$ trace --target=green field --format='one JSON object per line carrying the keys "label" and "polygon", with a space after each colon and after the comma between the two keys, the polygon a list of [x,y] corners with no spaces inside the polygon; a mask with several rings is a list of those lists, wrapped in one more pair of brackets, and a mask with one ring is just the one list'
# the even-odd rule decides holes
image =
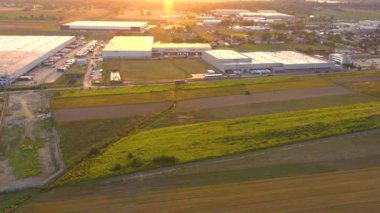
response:
{"label": "green field", "polygon": [[217,157],[242,152],[246,152],[291,143],[330,136],[343,134],[363,130],[380,127],[380,103],[369,103],[345,106],[276,114],[210,122],[181,126],[169,127],[145,131],[123,139],[111,145],[99,155],[84,161],[76,166],[59,180],[57,184],[75,181],[93,179],[119,174],[128,173],[163,166],[189,162],[213,157]]}
{"label": "green field", "polygon": [[349,88],[354,91],[369,95],[375,97],[380,97],[380,80],[375,80],[371,81],[365,81],[349,83],[342,84],[345,86]]}
{"label": "green field", "polygon": [[0,140],[0,155],[4,156],[8,159],[11,166],[12,166],[14,175],[18,178],[22,178],[29,177],[37,175],[41,172],[41,168],[40,163],[38,150],[41,148],[45,141],[45,140],[41,138],[36,138],[34,141],[30,138],[25,136],[25,128],[21,127],[14,127],[2,132]]}
{"label": "green field", "polygon": [[[200,73],[206,73],[208,69],[212,68],[200,59],[164,59],[162,60],[150,60],[146,61],[138,60],[106,60],[103,65],[104,70],[108,73],[114,70],[116,70],[120,72],[123,81],[129,82],[140,83],[148,83],[171,82],[179,79],[190,78],[191,74]],[[109,82],[109,79],[106,81]]]}
{"label": "green field", "polygon": [[86,121],[70,122],[62,123],[58,123],[57,126],[60,136],[61,149],[64,161],[67,166],[72,166],[83,158],[92,154],[96,154],[97,151],[107,144],[113,141],[117,141],[120,137],[124,135],[129,126],[133,126],[133,124],[140,118],[134,117],[130,118],[111,119],[103,120],[94,120],[90,122]]}
{"label": "green field", "polygon": [[362,71],[358,72],[354,72],[340,73],[335,73],[321,74],[320,77],[324,78],[324,79],[332,81],[341,80],[352,80],[359,79],[365,77],[380,77],[380,72],[378,71]]}

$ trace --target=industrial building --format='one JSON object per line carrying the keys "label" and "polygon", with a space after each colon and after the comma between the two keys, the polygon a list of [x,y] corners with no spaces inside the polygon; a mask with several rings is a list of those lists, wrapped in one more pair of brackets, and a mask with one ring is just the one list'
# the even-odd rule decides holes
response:
{"label": "industrial building", "polygon": [[152,57],[152,48],[154,37],[150,36],[117,36],[112,39],[105,47],[102,53],[103,58],[118,58],[139,59],[147,59]]}
{"label": "industrial building", "polygon": [[353,63],[352,55],[347,54],[343,53],[334,53],[329,55],[329,60],[338,64],[345,65],[352,65]]}
{"label": "industrial building", "polygon": [[289,72],[312,71],[317,72],[330,70],[333,65],[331,62],[303,54],[298,52],[291,51],[261,52],[239,53],[232,50],[210,50],[212,51],[207,51],[202,55],[203,60],[226,73],[242,72],[243,73],[254,73],[258,70],[265,70],[273,72]]}
{"label": "industrial building", "polygon": [[165,56],[187,56],[194,57],[201,56],[203,52],[211,50],[213,48],[207,43],[154,43],[152,48],[152,52],[154,55]]}
{"label": "industrial building", "polygon": [[106,46],[103,50],[103,58],[113,58],[136,59],[148,59],[152,57],[182,57],[197,57],[201,56],[203,52],[207,51],[212,49],[210,45],[206,43],[198,44],[200,43],[154,43],[154,37],[150,36],[117,36],[112,39]]}
{"label": "industrial building", "polygon": [[63,30],[84,31],[126,31],[134,33],[143,33],[147,30],[148,26],[148,22],[144,22],[120,21],[76,21],[68,23],[62,25],[61,28]]}
{"label": "industrial building", "polygon": [[211,19],[209,20],[203,20],[202,24],[205,26],[213,26],[218,25],[222,23],[222,20],[218,19]]}
{"label": "industrial building", "polygon": [[260,10],[256,12],[243,12],[239,14],[239,16],[242,20],[247,21],[251,21],[259,19],[272,20],[278,20],[287,21],[295,19],[295,16],[277,12],[278,11],[266,10]]}
{"label": "industrial building", "polygon": [[221,16],[237,16],[241,13],[250,12],[249,10],[239,9],[217,9],[212,11],[211,11],[214,15]]}
{"label": "industrial building", "polygon": [[28,72],[56,53],[75,41],[75,37],[71,36],[0,36],[0,85],[10,84],[16,80],[21,76]]}

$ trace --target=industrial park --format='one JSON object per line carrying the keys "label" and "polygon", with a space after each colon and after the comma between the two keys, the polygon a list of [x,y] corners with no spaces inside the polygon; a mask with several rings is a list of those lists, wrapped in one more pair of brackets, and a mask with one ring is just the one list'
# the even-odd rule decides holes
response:
{"label": "industrial park", "polygon": [[343,1],[286,0],[229,1],[155,0],[150,1],[86,0],[79,2],[68,0],[0,0],[0,212],[250,212],[254,210],[258,212],[377,212],[380,192],[380,3],[374,0],[362,1],[351,0]]}

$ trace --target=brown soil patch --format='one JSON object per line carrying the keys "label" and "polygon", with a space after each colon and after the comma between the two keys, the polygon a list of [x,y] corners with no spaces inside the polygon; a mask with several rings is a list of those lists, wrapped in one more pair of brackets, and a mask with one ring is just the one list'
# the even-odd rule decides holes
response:
{"label": "brown soil patch", "polygon": [[56,110],[54,114],[57,121],[66,122],[71,121],[92,120],[112,118],[126,117],[137,116],[142,116],[157,113],[165,110],[169,108],[171,104],[170,102],[161,102],[163,103],[140,104],[122,105],[112,106],[96,107],[84,108],[68,109]]}
{"label": "brown soil patch", "polygon": [[180,101],[176,106],[176,111],[189,111],[193,110],[214,108],[230,106],[247,104],[268,102],[281,101],[301,99],[318,97],[331,96],[343,95],[352,93],[350,91],[344,88],[340,87],[323,87],[319,88],[315,88],[298,90],[282,91],[274,92],[256,93],[249,95],[238,95],[224,96],[196,99]]}

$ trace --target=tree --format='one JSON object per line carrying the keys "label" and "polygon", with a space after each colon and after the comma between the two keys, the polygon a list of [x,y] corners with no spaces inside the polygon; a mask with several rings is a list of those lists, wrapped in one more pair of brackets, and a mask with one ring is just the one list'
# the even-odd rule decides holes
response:
{"label": "tree", "polygon": [[265,32],[262,36],[262,40],[265,42],[269,42],[271,40],[272,36],[269,32]]}

